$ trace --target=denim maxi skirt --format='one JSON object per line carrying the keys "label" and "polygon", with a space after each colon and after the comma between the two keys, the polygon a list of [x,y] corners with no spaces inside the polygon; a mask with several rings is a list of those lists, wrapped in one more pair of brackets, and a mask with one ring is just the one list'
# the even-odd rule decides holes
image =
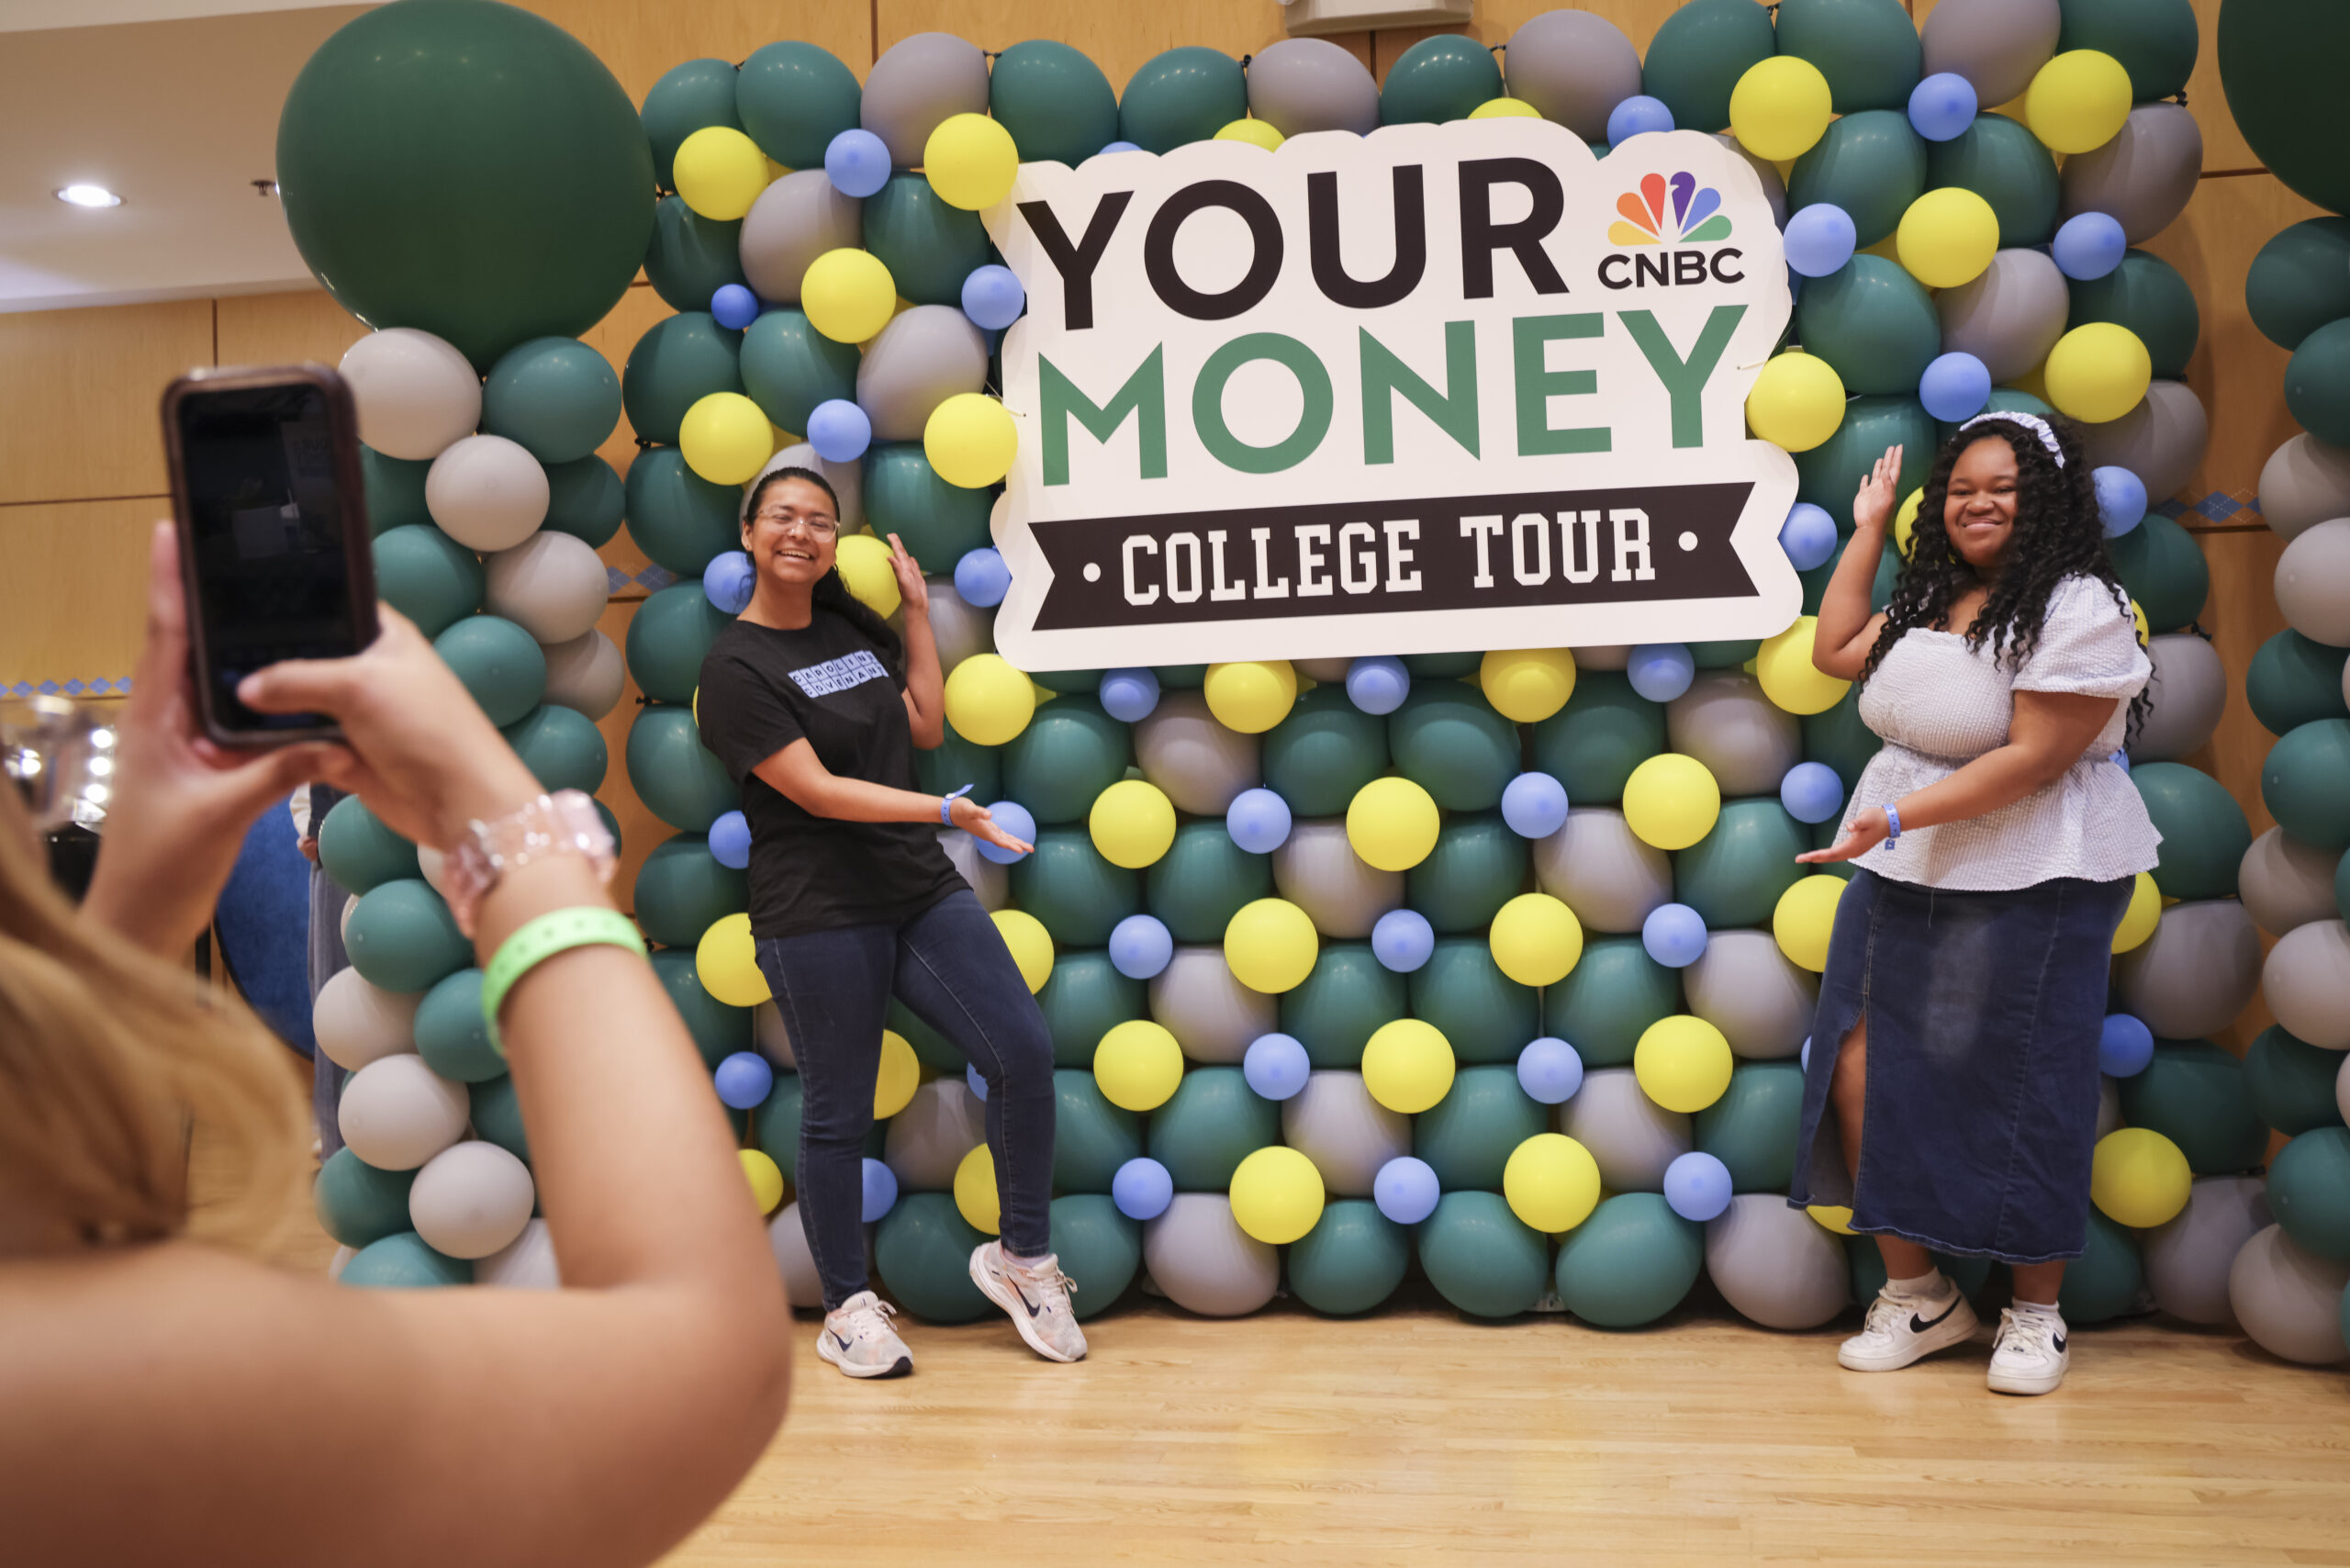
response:
{"label": "denim maxi skirt", "polygon": [[[1854,1231],[1893,1234],[1942,1252],[2031,1263],[2079,1257],[2084,1249],[2099,1096],[2098,1047],[2109,990],[2111,941],[2132,892],[2132,881],[2060,879],[2009,891],[1951,891],[1893,880],[1858,868],[1839,903],[1813,1030],[1790,1204],[1851,1206]],[[1863,1148],[1856,1182],[1849,1176],[1829,1092],[1841,1041],[1864,1015],[1867,1027]]]}

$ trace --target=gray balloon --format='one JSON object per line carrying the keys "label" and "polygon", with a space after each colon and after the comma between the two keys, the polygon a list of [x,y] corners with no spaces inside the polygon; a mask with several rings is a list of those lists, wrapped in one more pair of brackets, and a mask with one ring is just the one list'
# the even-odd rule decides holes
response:
{"label": "gray balloon", "polygon": [[2286,622],[2295,631],[2315,642],[2336,647],[2350,646],[2350,516],[2326,521],[2306,530],[2286,545],[2274,572],[2275,595]]}
{"label": "gray balloon", "polygon": [[1989,267],[1972,282],[1935,295],[1944,352],[1970,353],[1983,362],[1997,385],[2014,381],[2041,365],[2066,329],[2071,302],[2065,278],[2050,255],[2035,250],[2012,249],[1997,252]]}
{"label": "gray balloon", "polygon": [[770,1249],[782,1275],[789,1302],[797,1308],[822,1308],[822,1297],[821,1280],[806,1238],[799,1204],[795,1201],[784,1206],[767,1225]]}
{"label": "gray balloon", "polygon": [[1223,1317],[1244,1316],[1270,1302],[1280,1283],[1280,1258],[1275,1248],[1247,1236],[1232,1215],[1228,1196],[1220,1193],[1177,1193],[1166,1210],[1143,1226],[1143,1260],[1152,1282],[1176,1305],[1202,1316]]}
{"label": "gray balloon", "polygon": [[1202,693],[1196,690],[1166,691],[1152,712],[1132,727],[1137,762],[1147,778],[1163,791],[1179,810],[1196,815],[1223,815],[1238,793],[1261,782],[1259,736],[1228,730],[1214,718]]}
{"label": "gray balloon", "polygon": [[1626,98],[1641,93],[1640,58],[1627,36],[1611,22],[1586,11],[1558,8],[1534,16],[1512,34],[1504,55],[1506,92],[1534,106],[1544,118],[1562,123],[1588,143],[1606,143],[1610,113]]}
{"label": "gray balloon", "polygon": [[2345,1123],[2350,1123],[2350,1056],[2346,1056],[2341,1068],[2338,1071],[2335,1089],[2337,1108]]}
{"label": "gray balloon", "polygon": [[2262,960],[2259,938],[2249,913],[2232,898],[2183,902],[2165,909],[2154,935],[2118,959],[2115,976],[2124,1011],[2141,1018],[2158,1038],[2191,1039],[2212,1035],[2227,1027],[2250,1002],[2259,986]]}
{"label": "gray balloon", "polygon": [[1319,1070],[1311,1073],[1304,1088],[1281,1104],[1282,1142],[1305,1154],[1316,1168],[1330,1196],[1371,1197],[1378,1170],[1387,1160],[1411,1153],[1411,1118],[1380,1105],[1371,1098],[1360,1071]]}
{"label": "gray balloon", "polygon": [[952,1191],[957,1169],[971,1149],[986,1140],[984,1106],[961,1078],[942,1077],[921,1083],[904,1109],[888,1122],[882,1158],[903,1191]]}
{"label": "gray balloon", "polygon": [[1337,939],[1360,939],[1369,936],[1380,916],[1404,903],[1405,874],[1381,870],[1361,860],[1351,848],[1343,819],[1296,821],[1287,840],[1272,852],[1272,868],[1278,894],[1305,911],[1321,936]]}
{"label": "gray balloon", "polygon": [[2321,919],[2287,933],[2271,949],[2261,972],[2261,990],[2278,1024],[2288,1033],[2309,1044],[2324,1049],[2350,1050],[2350,927],[2339,919]]}
{"label": "gray balloon", "polygon": [[2296,1244],[2273,1224],[2255,1233],[2236,1254],[2229,1273],[2229,1298],[2235,1318],[2251,1338],[2269,1352],[2288,1361],[2314,1365],[2331,1365],[2350,1355],[2343,1336],[2341,1302],[2345,1284],[2350,1284],[2350,1260],[2322,1260]]}
{"label": "gray balloon", "polygon": [[987,114],[989,107],[989,74],[985,56],[975,44],[950,34],[931,32],[913,34],[890,48],[875,62],[863,88],[860,109],[861,128],[881,138],[896,168],[910,169],[922,164],[927,138],[943,120],[961,113]]}
{"label": "gray balloon", "polygon": [[2260,512],[2272,531],[2288,542],[2319,522],[2350,514],[2350,451],[2330,446],[2306,432],[2295,435],[2277,448],[2262,469],[2257,494]]}
{"label": "gray balloon", "polygon": [[2158,1307],[2175,1317],[2196,1324],[2228,1325],[2234,1321],[2228,1293],[2232,1265],[2238,1252],[2255,1233],[2272,1223],[2265,1197],[2265,1180],[2253,1176],[2200,1177],[2194,1182],[2187,1207],[2171,1221],[2141,1234],[2141,1253],[2146,1282]]}
{"label": "gray balloon", "polygon": [[987,382],[988,351],[984,335],[958,308],[929,304],[903,310],[882,328],[861,359],[856,384],[856,402],[869,419],[875,440],[909,442],[922,439],[930,414],[950,396],[980,391]]}
{"label": "gray balloon", "polygon": [[2202,461],[2209,441],[2209,420],[2199,397],[2182,382],[2157,380],[2152,383],[2145,398],[2135,409],[2109,423],[2084,426],[2087,460],[2094,466],[2120,466],[2129,468],[2144,484],[2151,501],[2158,504],[2181,491]]}
{"label": "gray balloon", "polygon": [[929,585],[930,620],[937,645],[943,675],[949,673],[968,657],[994,651],[992,633],[993,609],[972,606],[956,591],[951,575],[929,575],[926,579]]}
{"label": "gray balloon", "polygon": [[800,285],[808,267],[817,257],[832,250],[863,248],[861,200],[838,192],[822,167],[792,172],[769,184],[743,219],[738,240],[739,257],[747,283],[762,299],[796,308],[800,302]]}
{"label": "gray balloon", "polygon": [[2204,144],[2199,125],[2186,106],[2166,101],[2138,105],[2131,112],[2121,131],[2103,147],[2066,158],[2062,172],[2062,214],[2066,218],[2084,212],[2104,212],[2120,222],[2131,245],[2149,241],[2177,218],[2199,185]]}
{"label": "gray balloon", "polygon": [[844,531],[854,532],[864,528],[861,502],[862,464],[856,461],[837,463],[822,458],[811,445],[802,442],[778,451],[762,467],[759,474],[744,490],[744,513],[747,517],[747,505],[760,476],[784,467],[800,467],[818,473],[832,486],[837,500],[838,521]]}
{"label": "gray balloon", "polygon": [[1687,691],[1666,705],[1669,750],[1695,757],[1713,775],[1724,798],[1775,794],[1786,772],[1802,759],[1801,729],[1798,718],[1768,700],[1756,678],[1739,670],[1698,671]]}
{"label": "gray balloon", "polygon": [[1252,56],[1246,79],[1250,116],[1270,124],[1285,137],[1328,129],[1367,134],[1380,124],[1378,86],[1368,69],[1347,49],[1321,38],[1288,38]]}
{"label": "gray balloon", "polygon": [[1250,1042],[1278,1028],[1278,998],[1248,989],[1232,973],[1218,945],[1178,946],[1167,968],[1148,983],[1150,1015],[1172,1034],[1187,1058],[1197,1063],[1237,1064],[1243,1060]]}
{"label": "gray balloon", "polygon": [[1299,675],[1319,684],[1343,684],[1352,663],[1350,658],[1335,658],[1299,659],[1291,661],[1293,670]]}
{"label": "gray balloon", "polygon": [[2148,652],[2153,665],[2149,708],[2138,735],[2128,749],[2132,762],[2182,759],[2209,744],[2225,710],[2230,678],[2212,644],[2193,633],[2172,633],[2151,637]]}
{"label": "gray balloon", "polygon": [[2271,935],[2280,937],[2306,924],[2337,918],[2338,909],[2333,882],[2341,854],[2305,844],[2273,827],[2254,839],[2239,866],[2239,898],[2257,925]]}
{"label": "gray balloon", "polygon": [[1637,933],[1651,912],[1673,898],[1673,867],[1666,853],[1639,840],[1631,831],[1621,811],[1612,806],[1572,807],[1562,828],[1533,845],[1536,877],[1540,890],[1566,903],[1587,930],[1609,934]]}
{"label": "gray balloon", "polygon": [[1588,1071],[1575,1094],[1558,1109],[1560,1130],[1589,1150],[1597,1165],[1604,1186],[1613,1192],[1662,1192],[1665,1170],[1674,1159],[1695,1148],[1691,1116],[1657,1106],[1640,1088],[1631,1068],[1612,1068]]}
{"label": "gray balloon", "polygon": [[1986,110],[2020,95],[2057,48],[2063,23],[2059,0],[1942,0],[1922,28],[1923,70],[1928,74],[1950,73],[1963,76],[1975,87],[1980,106]]}
{"label": "gray balloon", "polygon": [[1716,139],[1740,156],[1756,173],[1765,198],[1773,208],[1774,223],[1784,229],[1787,217],[1787,196],[1784,178],[1775,165],[1745,149],[1733,132],[1718,132]]}
{"label": "gray balloon", "polygon": [[2099,1096],[2095,1132],[2096,1138],[2101,1138],[2123,1126],[2117,1081],[2101,1073],[2099,1080]]}
{"label": "gray balloon", "polygon": [[1690,1012],[1721,1030],[1735,1054],[1747,1058],[1796,1058],[1812,1026],[1818,1002],[1818,981],[1786,958],[1771,933],[1756,930],[1725,930],[1710,932],[1705,952],[1681,972]]}
{"label": "gray balloon", "polygon": [[[979,854],[978,841],[961,829],[942,829],[938,834],[939,843],[948,858],[974,890],[983,908],[992,912],[1008,904],[1008,868]],[[934,597],[932,606],[934,618],[938,600]]]}
{"label": "gray balloon", "polygon": [[1572,651],[1577,668],[1586,670],[1624,671],[1628,666],[1633,644],[1593,644],[1574,647]]}
{"label": "gray balloon", "polygon": [[1849,1271],[1841,1239],[1775,1193],[1735,1194],[1729,1208],[1707,1225],[1706,1262],[1717,1288],[1734,1309],[1761,1327],[1794,1330],[1815,1328],[1833,1319],[1851,1299]]}

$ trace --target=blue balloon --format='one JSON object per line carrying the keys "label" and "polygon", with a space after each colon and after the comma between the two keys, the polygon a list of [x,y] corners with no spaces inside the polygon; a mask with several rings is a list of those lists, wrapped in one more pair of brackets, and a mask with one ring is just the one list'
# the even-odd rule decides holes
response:
{"label": "blue balloon", "polygon": [[1907,112],[1913,129],[1923,139],[1932,141],[1950,141],[1964,133],[1975,121],[1979,106],[1976,92],[1967,78],[1949,72],[1925,76],[1911,92]]}
{"label": "blue balloon", "polygon": [[703,571],[702,585],[705,596],[713,608],[727,615],[738,615],[748,606],[755,587],[755,570],[745,552],[727,551],[713,556]]}
{"label": "blue balloon", "polygon": [[1174,946],[1170,931],[1158,917],[1139,913],[1121,919],[1110,935],[1106,948],[1113,967],[1125,977],[1148,980],[1162,972],[1171,960]]}
{"label": "blue balloon", "polygon": [[2125,231],[2120,222],[2110,215],[2095,211],[2077,214],[2061,226],[2053,240],[2052,253],[2061,271],[2075,281],[2093,281],[2107,276],[2119,267],[2129,248]]}
{"label": "blue balloon", "polygon": [[1147,667],[1136,666],[1105,670],[1098,688],[1098,698],[1106,713],[1125,723],[1137,722],[1154,711],[1159,699],[1160,688],[1155,673]]}
{"label": "blue balloon", "polygon": [[1382,1215],[1393,1224],[1416,1225],[1433,1213],[1441,1195],[1441,1186],[1431,1165],[1413,1156],[1400,1156],[1384,1162],[1374,1178],[1374,1200]]}
{"label": "blue balloon", "polygon": [[1505,823],[1516,834],[1529,840],[1546,838],[1564,826],[1569,809],[1569,798],[1563,783],[1549,773],[1531,771],[1516,775],[1505,789],[1500,808]]}
{"label": "blue balloon", "polygon": [[1846,793],[1840,775],[1832,768],[1815,760],[1797,764],[1783,777],[1779,793],[1782,805],[1795,819],[1807,823],[1819,823],[1834,818],[1842,808]]}
{"label": "blue balloon", "polygon": [[891,159],[886,143],[878,135],[859,128],[838,132],[827,146],[823,164],[828,179],[841,194],[860,199],[877,195],[887,184],[891,173]]}
{"label": "blue balloon", "polygon": [[1962,352],[1945,353],[1930,363],[1920,378],[1919,398],[1929,414],[1938,420],[1951,424],[1972,417],[1986,407],[1992,388],[1991,374],[1979,357]]}
{"label": "blue balloon", "polygon": [[1693,963],[1707,951],[1707,933],[1703,918],[1689,905],[1666,902],[1650,913],[1643,924],[1642,941],[1649,957],[1667,968],[1683,969]]}
{"label": "blue balloon", "polygon": [[[996,825],[1012,837],[1033,844],[1038,830],[1032,812],[1011,800],[993,801],[988,808]],[[978,851],[982,857],[998,864],[1010,865],[1023,858],[1023,854],[1002,848],[984,839],[974,839]]]}
{"label": "blue balloon", "polygon": [[1144,151],[1139,145],[1126,140],[1114,140],[1102,147],[1098,155],[1116,153],[1136,152]]}
{"label": "blue balloon", "polygon": [[1534,1039],[1522,1048],[1516,1062],[1516,1074],[1520,1086],[1529,1097],[1541,1103],[1554,1104],[1565,1103],[1578,1092],[1583,1078],[1583,1067],[1578,1052],[1565,1040],[1550,1036]]}
{"label": "blue balloon", "polygon": [[739,870],[747,868],[751,846],[751,834],[744,813],[738,809],[722,814],[711,824],[708,836],[709,847],[712,856],[722,866]]}
{"label": "blue balloon", "polygon": [[985,608],[999,605],[1008,591],[1011,582],[1011,574],[1000,553],[993,546],[980,546],[966,553],[957,562],[953,576],[957,595],[973,606]]}
{"label": "blue balloon", "polygon": [[1811,1038],[1807,1036],[1803,1042],[1799,1051],[1799,1064],[1803,1070],[1807,1072],[1809,1053],[1811,1047]]}
{"label": "blue balloon", "polygon": [[1171,1175],[1164,1165],[1151,1157],[1136,1157],[1125,1161],[1113,1174],[1111,1193],[1115,1205],[1125,1216],[1139,1221],[1154,1220],[1171,1204],[1174,1190]]}
{"label": "blue balloon", "polygon": [[808,416],[806,436],[820,456],[829,462],[846,463],[860,460],[872,442],[872,429],[869,418],[856,403],[836,398],[818,404]]}
{"label": "blue balloon", "polygon": [[2108,758],[2122,769],[2126,775],[2131,770],[2131,765],[2126,751],[2118,749]]}
{"label": "blue balloon", "polygon": [[749,1110],[763,1103],[772,1090],[775,1075],[772,1066],[755,1052],[741,1051],[728,1056],[719,1063],[714,1072],[714,1083],[721,1101],[733,1109]]}
{"label": "blue balloon", "polygon": [[1243,1065],[1245,1081],[1256,1094],[1270,1101],[1286,1101],[1304,1089],[1312,1070],[1309,1056],[1303,1043],[1286,1034],[1270,1033],[1257,1037],[1246,1050]]}
{"label": "blue balloon", "polygon": [[1607,123],[1606,139],[1610,148],[1619,146],[1629,138],[1642,133],[1672,131],[1675,128],[1671,109],[1661,99],[1643,95],[1635,95],[1620,101],[1610,113]]}
{"label": "blue balloon", "polygon": [[1807,502],[1798,502],[1792,509],[1777,537],[1791,564],[1799,571],[1807,571],[1825,564],[1833,555],[1839,541],[1838,530],[1832,515],[1818,506]]}
{"label": "blue balloon", "polygon": [[2144,1070],[2151,1062],[2154,1050],[2154,1038],[2149,1026],[2137,1017],[2125,1014],[2108,1014],[2103,1021],[2098,1050],[2099,1071],[2114,1078],[2133,1077]]}
{"label": "blue balloon", "polygon": [[1830,203],[1812,203],[1791,215],[1785,228],[1785,252],[1788,267],[1803,277],[1825,277],[1841,270],[1851,261],[1857,243],[1856,221],[1842,207]]}
{"label": "blue balloon", "polygon": [[1729,1207],[1732,1195],[1732,1178],[1725,1163],[1713,1154],[1693,1150],[1672,1160],[1663,1178],[1663,1195],[1673,1213],[1686,1220],[1701,1224],[1714,1219]]}
{"label": "blue balloon", "polygon": [[1242,791],[1229,805],[1225,821],[1228,834],[1237,846],[1250,854],[1270,854],[1286,841],[1292,828],[1292,812],[1286,802],[1272,790],[1258,787]]}
{"label": "blue balloon", "polygon": [[2147,512],[2149,498],[2144,483],[2131,470],[2118,465],[2093,468],[2091,476],[2104,531],[2108,537],[2119,537],[2138,526]]}
{"label": "blue balloon", "polygon": [[760,303],[755,293],[744,285],[731,283],[721,286],[714,293],[711,302],[711,313],[719,326],[733,330],[740,330],[749,326],[760,314]]}
{"label": "blue balloon", "polygon": [[1400,707],[1411,689],[1411,675],[1401,659],[1386,655],[1355,658],[1349,666],[1345,685],[1349,700],[1361,711],[1374,715],[1386,715]]}
{"label": "blue balloon", "polygon": [[1626,669],[1628,681],[1637,694],[1653,702],[1667,702],[1684,694],[1693,682],[1695,667],[1691,651],[1683,644],[1650,644],[1636,645],[1628,655]]}
{"label": "blue balloon", "polygon": [[967,1063],[966,1073],[967,1086],[975,1098],[983,1103],[988,1100],[988,1093],[985,1080],[979,1072],[975,1064]]}
{"label": "blue balloon", "polygon": [[991,263],[975,269],[966,276],[960,294],[960,301],[964,313],[979,327],[992,331],[1008,328],[1022,313],[1025,306],[1025,293],[1015,274],[1002,264]]}
{"label": "blue balloon", "polygon": [[893,1208],[899,1194],[899,1184],[894,1172],[881,1160],[868,1157],[862,1160],[862,1189],[861,1219],[866,1224],[878,1223]]}
{"label": "blue balloon", "polygon": [[1392,971],[1406,973],[1417,970],[1432,958],[1435,937],[1432,924],[1424,915],[1407,909],[1394,909],[1382,915],[1375,924],[1371,942],[1378,962]]}

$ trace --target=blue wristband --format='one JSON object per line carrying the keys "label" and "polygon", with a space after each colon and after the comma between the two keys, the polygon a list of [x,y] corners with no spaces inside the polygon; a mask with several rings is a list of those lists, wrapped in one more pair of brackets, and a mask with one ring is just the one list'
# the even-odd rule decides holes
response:
{"label": "blue wristband", "polygon": [[1884,808],[1889,825],[1889,833],[1888,843],[1897,843],[1902,833],[1902,827],[1897,806],[1888,802]]}
{"label": "blue wristband", "polygon": [[943,796],[940,807],[940,820],[943,825],[952,826],[951,809],[953,802],[957,799],[967,794],[975,787],[971,783],[966,785]]}

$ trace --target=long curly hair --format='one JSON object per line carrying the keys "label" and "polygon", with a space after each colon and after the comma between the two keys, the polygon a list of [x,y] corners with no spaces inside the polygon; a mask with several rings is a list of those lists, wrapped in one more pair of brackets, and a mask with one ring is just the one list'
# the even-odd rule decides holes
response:
{"label": "long curly hair", "polygon": [[[815,608],[827,610],[849,622],[878,647],[886,664],[902,673],[905,648],[901,637],[886,621],[851,593],[836,565],[813,585],[811,600]],[[742,528],[747,548],[751,518],[755,514],[762,496],[770,486],[788,480],[800,480],[821,489],[833,502],[837,522],[840,501],[834,487],[822,474],[805,467],[786,465],[761,476],[748,492],[742,511]],[[844,523],[836,539],[849,531]]]}

